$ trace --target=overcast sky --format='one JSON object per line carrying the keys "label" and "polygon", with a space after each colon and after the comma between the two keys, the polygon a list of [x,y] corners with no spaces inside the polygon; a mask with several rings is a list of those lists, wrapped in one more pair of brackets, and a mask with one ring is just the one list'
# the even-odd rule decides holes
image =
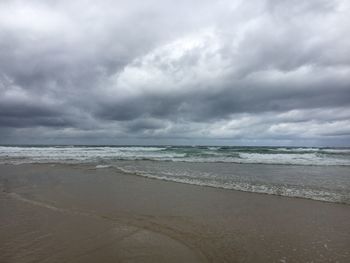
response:
{"label": "overcast sky", "polygon": [[104,0],[0,0],[0,143],[113,144],[154,144],[307,145],[350,146],[350,0],[258,0],[246,1],[166,0],[126,1]]}

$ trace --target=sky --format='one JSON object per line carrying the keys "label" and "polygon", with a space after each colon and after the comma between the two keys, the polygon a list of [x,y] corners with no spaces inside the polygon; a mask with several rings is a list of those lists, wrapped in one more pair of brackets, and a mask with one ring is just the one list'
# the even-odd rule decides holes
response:
{"label": "sky", "polygon": [[350,146],[350,0],[254,0],[248,1],[166,0],[126,1],[104,0],[0,0],[0,144],[138,144],[147,145],[166,144],[322,146]]}

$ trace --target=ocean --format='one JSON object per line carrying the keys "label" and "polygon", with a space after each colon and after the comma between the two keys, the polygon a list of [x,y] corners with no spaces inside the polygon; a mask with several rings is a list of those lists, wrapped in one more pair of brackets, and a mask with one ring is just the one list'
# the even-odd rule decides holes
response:
{"label": "ocean", "polygon": [[92,165],[97,169],[113,169],[129,174],[176,182],[236,190],[318,200],[330,202],[350,204],[350,148],[267,147],[179,146],[41,146],[0,146],[0,163],[18,165],[26,163],[59,163]]}

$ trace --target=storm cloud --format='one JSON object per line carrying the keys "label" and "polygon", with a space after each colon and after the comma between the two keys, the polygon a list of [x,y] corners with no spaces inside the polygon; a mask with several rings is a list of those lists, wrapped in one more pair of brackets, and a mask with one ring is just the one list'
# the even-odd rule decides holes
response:
{"label": "storm cloud", "polygon": [[34,0],[2,0],[0,4],[0,144],[27,143],[126,144],[200,144],[303,145],[350,146],[350,2],[345,0],[241,1],[164,1],[156,0],[144,1],[80,0],[76,1]]}

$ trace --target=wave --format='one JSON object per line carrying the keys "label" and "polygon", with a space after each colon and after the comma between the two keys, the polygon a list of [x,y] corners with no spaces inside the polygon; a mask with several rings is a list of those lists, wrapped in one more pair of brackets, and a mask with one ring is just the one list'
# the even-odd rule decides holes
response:
{"label": "wave", "polygon": [[137,146],[10,146],[0,146],[0,163],[10,164],[39,163],[90,164],[97,169],[116,168],[125,172],[156,179],[221,188],[261,193],[306,198],[317,200],[350,204],[349,182],[350,148],[264,147],[245,147],[199,146],[193,147],[171,146],[153,147]]}
{"label": "wave", "polygon": [[0,163],[25,163],[36,162],[41,163],[46,162],[91,163],[104,161],[111,162],[118,160],[143,160],[160,161],[183,162],[223,162],[247,164],[266,164],[289,165],[306,165],[329,166],[333,165],[350,166],[350,148],[298,148],[276,147],[208,147],[204,146],[192,147],[176,147],[172,146],[162,147],[154,147],[134,146],[130,147],[102,146],[55,146],[37,147],[9,146],[0,146]]}

